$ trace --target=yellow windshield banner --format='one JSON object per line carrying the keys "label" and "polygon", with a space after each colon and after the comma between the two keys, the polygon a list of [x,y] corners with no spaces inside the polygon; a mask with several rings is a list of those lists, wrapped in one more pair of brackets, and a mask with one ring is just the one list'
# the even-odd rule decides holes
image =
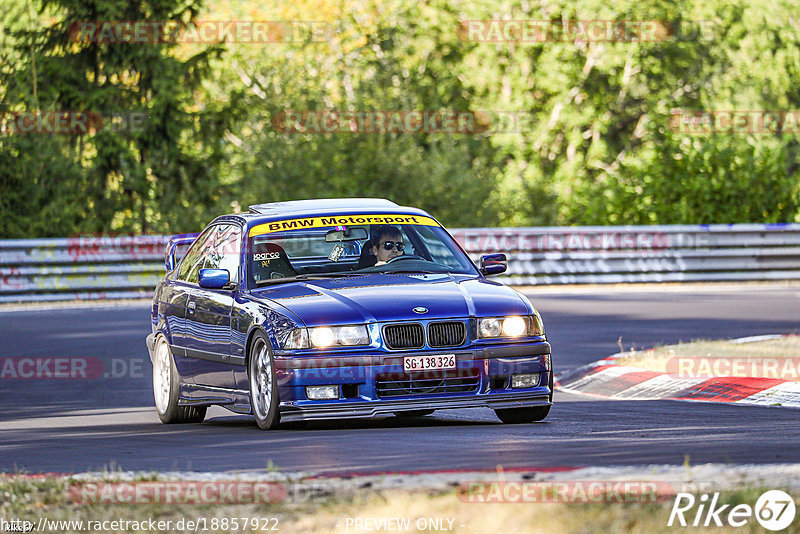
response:
{"label": "yellow windshield banner", "polygon": [[250,237],[277,232],[310,228],[318,228],[338,226],[385,224],[406,224],[430,226],[440,226],[433,218],[423,216],[400,214],[366,214],[364,215],[345,215],[317,217],[281,220],[257,225],[252,227],[249,232]]}

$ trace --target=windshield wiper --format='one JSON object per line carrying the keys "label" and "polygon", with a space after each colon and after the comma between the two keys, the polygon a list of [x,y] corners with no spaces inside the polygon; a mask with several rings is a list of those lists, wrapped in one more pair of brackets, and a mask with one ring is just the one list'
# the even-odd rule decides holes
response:
{"label": "windshield wiper", "polygon": [[440,271],[418,270],[388,270],[386,271],[380,271],[381,274],[444,274],[449,271]]}
{"label": "windshield wiper", "polygon": [[328,273],[310,273],[300,274],[293,277],[260,280],[255,282],[256,286],[276,284],[296,281],[315,280],[330,278],[363,276],[374,273],[339,272],[332,272]]}

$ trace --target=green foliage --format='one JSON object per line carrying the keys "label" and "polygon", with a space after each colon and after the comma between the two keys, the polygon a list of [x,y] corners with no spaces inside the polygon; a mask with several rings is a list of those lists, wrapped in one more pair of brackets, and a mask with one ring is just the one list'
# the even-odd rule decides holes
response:
{"label": "green foliage", "polygon": [[[288,110],[468,110],[471,96],[457,69],[465,51],[452,22],[458,16],[450,9],[400,2],[391,9],[386,8],[367,26],[355,12],[338,19],[332,34],[343,37],[338,45],[301,45],[260,49],[254,58],[235,56],[236,69],[226,70],[226,79],[238,78],[246,84],[245,104],[251,110],[242,126],[242,143],[232,159],[243,204],[302,198],[366,196],[380,197],[429,210],[447,225],[460,226],[493,225],[500,219],[491,198],[497,182],[497,168],[492,163],[494,151],[488,137],[440,134],[388,134],[362,133],[308,134],[282,133],[274,127],[275,119]],[[345,36],[352,36],[364,44],[355,43]]]}
{"label": "green foliage", "polygon": [[[207,220],[209,209],[222,209],[215,171],[222,157],[218,141],[225,127],[224,114],[194,102],[194,92],[208,73],[210,59],[222,51],[212,46],[183,61],[171,54],[172,44],[76,42],[70,39],[69,26],[82,21],[133,20],[190,20],[198,14],[199,5],[192,0],[153,0],[123,3],[104,0],[49,0],[42,5],[57,14],[57,22],[35,29],[18,29],[14,34],[13,50],[19,54],[19,65],[4,72],[2,109],[9,111],[99,111],[106,125],[91,133],[7,135],[0,139],[0,158],[14,163],[0,167],[4,212],[13,214],[12,218],[3,217],[0,233],[8,236],[63,235],[75,232],[136,232],[165,231],[185,224],[196,228]],[[148,116],[140,128],[115,129],[108,124],[112,114]]]}
{"label": "green foliage", "polygon": [[[686,134],[670,128],[672,110],[800,110],[800,19],[791,0],[625,0],[613,3],[597,0],[530,2],[518,0],[427,0],[306,0],[270,5],[255,1],[185,0],[42,0],[34,7],[19,0],[0,0],[0,110],[89,110],[146,112],[150,117],[142,131],[120,132],[104,129],[90,135],[0,136],[0,237],[63,235],[78,231],[173,232],[197,230],[213,216],[258,202],[315,197],[376,196],[427,209],[449,226],[767,222],[800,221],[800,188],[797,134]],[[332,26],[324,42],[195,46],[74,43],[67,36],[70,23],[88,20],[178,20],[187,23],[194,20],[323,20]],[[487,135],[338,133],[330,134],[283,133],[275,127],[276,117],[291,110],[496,110],[525,112],[530,118],[522,132]],[[466,39],[460,21],[489,19],[660,21],[659,40],[643,42],[473,42]]]}
{"label": "green foliage", "polygon": [[488,167],[475,160],[465,145],[451,138],[434,139],[422,146],[412,135],[373,135],[369,134],[329,135],[324,138],[318,135],[300,136],[277,135],[262,141],[253,157],[254,165],[243,170],[243,183],[248,185],[240,197],[247,203],[303,198],[331,198],[359,196],[389,198],[398,203],[422,207],[453,226],[472,226],[497,219],[487,202],[487,193],[494,180]]}
{"label": "green foliage", "polygon": [[90,192],[86,190],[86,181],[82,168],[67,157],[61,140],[53,136],[26,135],[13,137],[3,141],[0,147],[0,223],[0,235],[14,237],[49,236],[63,236],[70,235],[85,224],[83,207]]}
{"label": "green foliage", "polygon": [[[549,224],[620,224],[800,221],[800,199],[796,135],[724,134],[687,135],[669,129],[671,110],[793,110],[800,104],[794,75],[800,68],[800,32],[791,2],[705,1],[684,0],[672,3],[631,1],[610,4],[593,0],[551,2],[546,5],[510,4],[498,9],[493,2],[475,9],[470,19],[493,18],[490,13],[511,13],[513,18],[540,20],[663,20],[676,30],[668,39],[639,43],[618,42],[506,44],[475,47],[472,65],[497,65],[496,69],[480,79],[479,93],[488,107],[530,110],[539,119],[532,130],[517,138],[497,138],[497,147],[517,164],[504,167],[505,190],[519,192],[513,216],[502,222]],[[506,99],[499,99],[498,87],[505,84],[515,88]]]}

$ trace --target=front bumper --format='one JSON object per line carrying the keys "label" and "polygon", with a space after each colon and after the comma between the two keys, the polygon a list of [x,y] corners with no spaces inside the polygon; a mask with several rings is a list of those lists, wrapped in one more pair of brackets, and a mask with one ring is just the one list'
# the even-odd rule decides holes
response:
{"label": "front bumper", "polygon": [[[550,360],[550,345],[544,341],[539,342],[473,347],[458,350],[416,351],[384,353],[341,353],[334,356],[299,357],[275,354],[276,375],[281,401],[281,419],[287,421],[374,416],[416,410],[486,407],[494,410],[501,409],[551,405],[552,366]],[[422,380],[426,387],[407,385],[408,381],[396,377],[425,376],[426,371],[418,374],[403,372],[403,357],[431,355],[436,354],[455,354],[457,368],[450,374]],[[305,387],[314,385],[338,385],[340,394],[338,399],[324,400],[308,400]],[[539,386],[516,389],[510,387],[511,374],[540,374]],[[407,389],[393,387],[398,381],[404,383]],[[441,377],[441,387],[431,387],[436,385]],[[468,388],[458,386],[469,382]]]}
{"label": "front bumper", "polygon": [[548,406],[552,404],[549,399],[549,391],[536,394],[524,394],[520,393],[506,394],[476,395],[461,397],[414,399],[387,401],[372,401],[364,403],[342,403],[325,405],[317,404],[313,406],[307,405],[302,407],[281,405],[281,420],[286,422],[301,421],[335,418],[351,418],[387,415],[404,411],[486,407],[493,409],[499,409],[542,406]]}

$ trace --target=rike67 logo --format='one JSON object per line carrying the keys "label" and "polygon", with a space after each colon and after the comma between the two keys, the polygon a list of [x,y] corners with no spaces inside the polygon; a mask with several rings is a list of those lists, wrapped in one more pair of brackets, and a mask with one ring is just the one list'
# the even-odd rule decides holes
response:
{"label": "rike67 logo", "polygon": [[747,525],[753,517],[764,528],[771,531],[778,531],[783,530],[790,526],[794,519],[796,510],[795,504],[791,496],[782,490],[770,490],[761,495],[753,508],[748,504],[739,504],[735,506],[719,503],[719,492],[710,496],[703,493],[698,499],[691,493],[677,493],[670,515],[667,526],[691,526],[695,527],[726,526],[740,527]]}

